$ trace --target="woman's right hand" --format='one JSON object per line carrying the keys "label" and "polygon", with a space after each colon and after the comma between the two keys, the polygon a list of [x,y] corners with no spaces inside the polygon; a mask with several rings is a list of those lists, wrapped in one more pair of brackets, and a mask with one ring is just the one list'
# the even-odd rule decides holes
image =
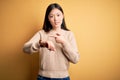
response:
{"label": "woman's right hand", "polygon": [[49,49],[51,51],[56,51],[55,47],[52,41],[44,41],[40,40],[39,43],[40,43],[40,47],[45,47]]}

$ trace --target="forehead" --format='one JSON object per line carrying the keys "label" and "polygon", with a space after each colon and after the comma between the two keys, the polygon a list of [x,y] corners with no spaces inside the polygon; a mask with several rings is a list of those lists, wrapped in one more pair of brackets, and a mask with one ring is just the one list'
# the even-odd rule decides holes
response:
{"label": "forehead", "polygon": [[54,9],[53,8],[49,14],[50,15],[57,14],[61,14],[62,13],[59,9],[55,8]]}

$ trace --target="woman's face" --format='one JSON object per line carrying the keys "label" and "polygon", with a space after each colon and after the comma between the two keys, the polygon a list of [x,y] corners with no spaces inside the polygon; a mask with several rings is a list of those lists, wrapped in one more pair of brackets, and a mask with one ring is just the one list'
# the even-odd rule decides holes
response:
{"label": "woman's face", "polygon": [[48,16],[49,21],[53,28],[54,29],[61,28],[61,26],[63,19],[63,13],[58,9],[56,8],[52,10],[51,11]]}

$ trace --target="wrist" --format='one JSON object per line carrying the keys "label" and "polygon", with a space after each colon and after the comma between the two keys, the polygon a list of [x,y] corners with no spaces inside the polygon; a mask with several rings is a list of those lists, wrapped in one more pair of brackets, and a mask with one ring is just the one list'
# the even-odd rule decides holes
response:
{"label": "wrist", "polygon": [[42,43],[40,39],[39,43],[40,47],[48,47],[48,43],[46,42]]}

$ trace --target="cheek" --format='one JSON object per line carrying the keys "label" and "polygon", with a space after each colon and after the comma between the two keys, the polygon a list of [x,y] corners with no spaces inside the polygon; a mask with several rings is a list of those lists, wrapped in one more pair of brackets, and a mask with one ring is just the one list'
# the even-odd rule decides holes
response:
{"label": "cheek", "polygon": [[60,18],[61,22],[63,21],[63,16]]}
{"label": "cheek", "polygon": [[54,25],[54,21],[53,20],[49,20],[50,23],[53,27]]}
{"label": "cheek", "polygon": [[63,18],[60,19],[61,23],[63,22]]}
{"label": "cheek", "polygon": [[53,19],[49,19],[49,22],[52,23],[53,23],[54,20]]}

